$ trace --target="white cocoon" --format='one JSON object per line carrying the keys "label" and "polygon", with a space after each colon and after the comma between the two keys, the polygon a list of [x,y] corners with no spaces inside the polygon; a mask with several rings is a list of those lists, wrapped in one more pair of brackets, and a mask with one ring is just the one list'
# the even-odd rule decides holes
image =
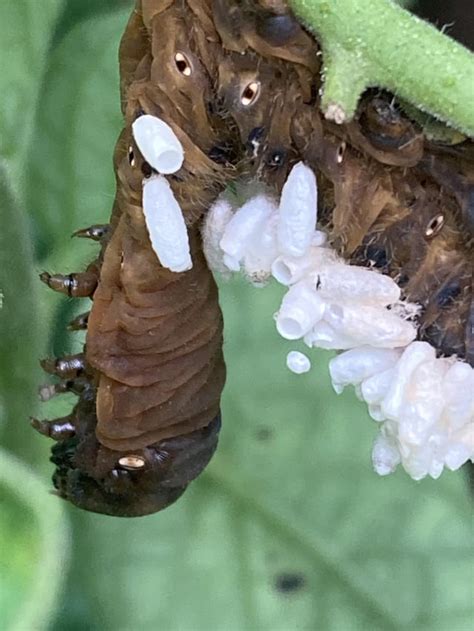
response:
{"label": "white cocoon", "polygon": [[443,384],[443,390],[446,402],[443,412],[443,416],[453,430],[459,429],[466,423],[474,419],[474,371],[472,367],[466,363],[456,361],[447,371]]}
{"label": "white cocoon", "polygon": [[379,405],[387,393],[390,385],[393,379],[393,368],[379,372],[364,380],[361,385],[361,393],[365,402],[370,405]]}
{"label": "white cocoon", "polygon": [[412,376],[417,367],[423,362],[435,359],[436,354],[434,348],[429,343],[416,341],[411,344],[405,349],[394,370],[394,378],[386,395],[381,403],[381,407],[383,412],[387,418],[397,420],[402,406],[406,398],[406,391],[410,384]]}
{"label": "white cocoon", "polygon": [[389,277],[367,269],[342,263],[338,263],[327,267],[316,274],[318,278],[318,287],[321,294],[325,299],[339,303],[362,303],[366,305],[380,306],[384,307],[396,303],[400,298],[400,290],[396,283]]}
{"label": "white cocoon", "polygon": [[241,271],[240,270],[240,258],[234,257],[230,255],[224,253],[223,258],[223,263],[228,271],[237,272]]}
{"label": "white cocoon", "polygon": [[302,353],[298,351],[290,351],[287,356],[286,362],[289,369],[296,374],[303,374],[309,371],[311,367],[311,363],[308,357]]}
{"label": "white cocoon", "polygon": [[474,463],[474,422],[470,422],[464,426],[464,427],[453,434],[453,442],[458,442],[462,443],[468,447],[470,451],[470,458]]}
{"label": "white cocoon", "polygon": [[327,234],[324,232],[316,229],[311,240],[311,244],[314,246],[322,246],[326,244],[327,242]]}
{"label": "white cocoon", "polygon": [[162,265],[175,272],[182,272],[192,268],[188,234],[181,208],[176,200],[169,184],[163,176],[155,176],[143,181],[143,212],[152,247]]}
{"label": "white cocoon", "polygon": [[393,441],[382,433],[380,433],[375,440],[372,452],[372,460],[374,469],[378,474],[383,476],[394,472],[397,466],[400,462],[400,455]]}
{"label": "white cocoon", "polygon": [[276,233],[277,229],[278,214],[273,212],[266,220],[262,227],[261,232],[251,239],[244,253],[244,269],[247,276],[252,283],[258,286],[266,282],[270,278],[272,264],[278,254]]}
{"label": "white cocoon", "polygon": [[383,414],[382,415],[381,409],[379,405],[368,405],[368,412],[370,417],[377,422],[382,422],[386,420]]}
{"label": "white cocoon", "polygon": [[227,256],[223,260],[234,264],[239,263],[243,256],[246,249],[262,230],[266,221],[269,217],[276,209],[274,202],[269,198],[263,195],[258,195],[248,201],[240,208],[235,212],[226,227],[220,243],[220,247]]}
{"label": "white cocoon", "polygon": [[339,332],[334,330],[328,323],[321,319],[305,336],[304,339],[305,344],[310,347],[320,348],[328,350],[344,350],[352,348],[358,344],[349,337],[343,335]]}
{"label": "white cocoon", "polygon": [[308,284],[303,281],[291,287],[283,299],[280,310],[277,315],[276,320],[277,330],[283,338],[292,340],[301,338],[322,318],[325,308],[325,303],[317,293],[310,288]]}
{"label": "white cocoon", "polygon": [[333,265],[338,258],[330,248],[312,246],[305,256],[299,257],[285,255],[277,257],[272,264],[272,274],[275,279],[282,284],[289,286],[299,281],[310,272],[320,270],[329,265]]}
{"label": "white cocoon", "polygon": [[422,449],[418,449],[408,456],[403,458],[402,463],[404,468],[411,477],[416,481],[420,480],[426,476],[430,471],[430,467],[432,463],[433,455],[433,450],[427,445]]}
{"label": "white cocoon", "polygon": [[280,218],[278,228],[278,242],[282,254],[293,256],[302,256],[306,253],[310,246],[315,232],[317,216],[317,187],[315,175],[311,169],[300,162],[293,167],[283,187],[280,202]]}
{"label": "white cocoon", "polygon": [[399,439],[411,445],[420,445],[425,442],[428,430],[440,420],[445,401],[443,390],[443,379],[448,367],[445,360],[435,359],[420,363],[413,372],[411,379],[403,393],[403,400],[400,413],[400,420]]}
{"label": "white cocoon", "polygon": [[400,356],[400,353],[394,350],[375,348],[366,346],[352,349],[342,353],[330,360],[329,365],[329,370],[332,381],[336,384],[344,387],[350,384],[355,385],[360,383],[376,374],[387,370],[393,368]]}
{"label": "white cocoon", "polygon": [[438,459],[433,456],[430,464],[429,471],[429,475],[434,479],[438,479],[440,476],[444,468],[444,464],[443,460]]}
{"label": "white cocoon", "polygon": [[169,174],[174,173],[181,168],[184,158],[184,151],[180,142],[172,129],[166,122],[159,118],[151,115],[143,115],[136,119],[132,125],[133,136],[140,151],[147,162],[160,173],[165,174]]}
{"label": "white cocoon", "polygon": [[209,266],[212,271],[223,273],[228,272],[228,268],[223,261],[223,254],[219,244],[224,233],[225,229],[233,214],[232,206],[228,200],[220,196],[210,208],[205,218],[202,232],[203,240],[203,249]]}
{"label": "white cocoon", "polygon": [[325,319],[336,331],[357,341],[359,345],[368,345],[381,348],[391,348],[404,347],[414,340],[416,336],[416,329],[414,325],[402,319],[385,308],[362,305],[332,305],[326,310]]}
{"label": "white cocoon", "polygon": [[[471,449],[465,444],[460,442],[450,444],[446,451],[444,459],[446,465],[450,470],[454,471],[460,468],[472,455],[472,447]],[[474,432],[474,425],[471,425],[471,432]]]}

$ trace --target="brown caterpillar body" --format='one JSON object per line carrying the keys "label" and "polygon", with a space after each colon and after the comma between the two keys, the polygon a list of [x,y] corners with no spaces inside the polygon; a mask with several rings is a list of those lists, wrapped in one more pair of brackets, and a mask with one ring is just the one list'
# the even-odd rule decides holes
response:
{"label": "brown caterpillar body", "polygon": [[[317,173],[321,193],[319,214],[336,248],[351,261],[375,267],[397,280],[408,300],[421,304],[420,335],[446,354],[455,354],[474,362],[473,319],[474,152],[469,141],[451,147],[433,143],[382,94],[369,95],[362,101],[356,120],[340,127],[323,119],[318,108],[320,82],[317,44],[291,15],[283,2],[214,0],[138,0],[121,43],[121,90],[125,127],[119,139],[114,160],[118,190],[109,226],[93,226],[76,234],[102,242],[100,255],[82,276],[42,276],[47,285],[70,295],[94,295],[90,314],[82,314],[70,326],[73,330],[88,329],[84,357],[44,365],[64,380],[41,396],[46,399],[57,391],[75,391],[80,398],[71,415],[46,425],[44,421],[33,421],[37,430],[58,440],[52,458],[57,467],[54,479],[60,494],[84,509],[129,517],[154,512],[172,503],[204,468],[215,450],[220,424],[219,403],[225,375],[222,351],[222,320],[216,286],[203,256],[200,229],[203,214],[231,181],[259,180],[279,195],[291,167],[302,159]],[[162,267],[150,245],[142,210],[142,180],[153,173],[132,140],[131,124],[143,113],[159,116],[171,126],[185,149],[184,166],[168,180],[186,218],[194,268],[177,275]]]}

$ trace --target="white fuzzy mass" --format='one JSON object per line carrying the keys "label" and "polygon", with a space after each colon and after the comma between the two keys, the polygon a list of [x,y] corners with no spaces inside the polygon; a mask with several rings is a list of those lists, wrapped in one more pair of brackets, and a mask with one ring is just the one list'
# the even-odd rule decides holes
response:
{"label": "white fuzzy mass", "polygon": [[[457,358],[437,358],[434,347],[427,343],[416,341],[417,329],[412,317],[418,312],[418,306],[400,301],[400,290],[392,279],[376,271],[348,264],[328,246],[324,233],[317,229],[317,193],[315,176],[307,166],[299,163],[290,171],[279,205],[270,196],[260,195],[250,199],[240,208],[232,208],[221,197],[209,211],[203,233],[205,252],[211,268],[216,271],[242,271],[254,285],[263,285],[271,276],[289,288],[275,317],[277,330],[283,338],[294,340],[303,339],[307,346],[343,351],[329,362],[329,369],[334,389],[338,394],[347,386],[353,386],[358,397],[367,403],[370,416],[379,424],[380,430],[373,447],[372,458],[375,471],[381,475],[392,473],[400,463],[415,481],[428,475],[437,479],[445,467],[454,471],[474,457],[474,369]],[[295,372],[306,372],[312,365],[304,354],[292,350],[287,357],[287,366]]]}

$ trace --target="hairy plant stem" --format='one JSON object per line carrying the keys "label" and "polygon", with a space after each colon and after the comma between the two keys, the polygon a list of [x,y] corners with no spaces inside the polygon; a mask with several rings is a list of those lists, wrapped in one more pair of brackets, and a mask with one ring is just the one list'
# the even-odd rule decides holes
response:
{"label": "hairy plant stem", "polygon": [[375,86],[387,89],[423,111],[432,115],[468,135],[474,135],[474,55],[465,48],[427,23],[414,16],[389,0],[288,0],[296,16],[318,37],[322,47],[324,63],[324,89],[321,106],[326,117],[341,123],[353,117],[360,95],[366,88]]}

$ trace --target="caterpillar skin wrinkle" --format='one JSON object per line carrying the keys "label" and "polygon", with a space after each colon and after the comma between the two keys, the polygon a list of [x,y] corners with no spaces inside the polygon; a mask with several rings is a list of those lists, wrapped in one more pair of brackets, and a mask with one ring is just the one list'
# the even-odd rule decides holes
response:
{"label": "caterpillar skin wrinkle", "polygon": [[[301,160],[318,175],[318,217],[334,248],[350,262],[379,269],[397,282],[405,299],[420,304],[419,339],[429,341],[441,355],[455,355],[474,364],[473,250],[474,222],[474,149],[469,139],[452,146],[428,141],[420,128],[401,113],[390,96],[374,91],[364,96],[354,121],[340,126],[323,119],[319,111],[320,74],[318,44],[295,19],[283,1],[255,0],[137,0],[120,45],[121,99],[124,123],[115,151],[116,196],[109,224],[77,230],[76,236],[99,242],[99,256],[83,272],[65,275],[43,273],[40,279],[53,289],[74,297],[92,298],[92,308],[71,322],[70,330],[88,330],[82,354],[43,362],[44,369],[60,378],[58,384],[41,389],[43,399],[61,392],[74,392],[79,398],[70,416],[48,422],[33,420],[34,429],[57,441],[52,450],[53,480],[58,494],[83,509],[115,516],[131,517],[154,513],[172,504],[207,465],[216,448],[220,429],[220,399],[225,380],[221,315],[216,285],[203,254],[201,228],[205,213],[230,183],[256,182],[277,199],[293,166]],[[162,265],[152,247],[143,212],[143,185],[157,173],[144,159],[134,139],[132,125],[142,115],[154,116],[168,124],[184,149],[184,163],[175,173],[164,175],[182,211],[188,234],[192,269],[175,273]]]}

